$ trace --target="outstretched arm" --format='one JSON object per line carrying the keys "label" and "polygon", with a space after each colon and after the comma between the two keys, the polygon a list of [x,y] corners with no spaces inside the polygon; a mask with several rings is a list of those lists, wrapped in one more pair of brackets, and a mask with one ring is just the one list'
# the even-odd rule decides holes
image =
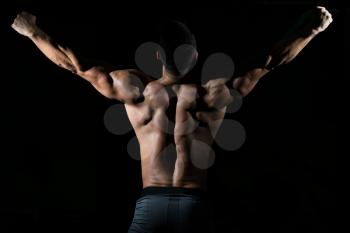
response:
{"label": "outstretched arm", "polygon": [[140,94],[139,89],[133,85],[133,81],[132,77],[136,77],[138,74],[134,70],[114,71],[113,68],[101,65],[96,62],[88,62],[85,58],[80,57],[69,48],[57,43],[48,35],[39,28],[36,24],[36,17],[26,12],[21,12],[15,19],[11,27],[18,32],[18,33],[31,39],[44,55],[57,65],[73,73],[78,75],[88,81],[103,95],[109,98],[118,100],[124,102],[131,102],[138,98]]}
{"label": "outstretched arm", "polygon": [[310,41],[318,34],[326,29],[332,21],[331,14],[323,7],[317,7],[305,13],[304,13],[299,20],[289,32],[271,49],[269,54],[265,57],[261,64],[257,64],[254,68],[248,71],[241,76],[234,79],[233,82],[233,87],[239,91],[244,96],[250,93],[261,78],[270,71],[277,67],[288,63],[293,60]]}

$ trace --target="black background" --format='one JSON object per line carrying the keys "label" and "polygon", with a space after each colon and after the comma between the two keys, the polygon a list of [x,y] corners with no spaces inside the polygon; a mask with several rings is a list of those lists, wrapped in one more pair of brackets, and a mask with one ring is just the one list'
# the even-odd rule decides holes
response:
{"label": "black background", "polygon": [[[134,133],[118,136],[109,133],[104,127],[103,118],[105,112],[114,102],[101,96],[85,81],[57,67],[42,55],[29,40],[19,35],[9,27],[18,11],[26,10],[36,15],[39,26],[54,38],[88,57],[105,60],[124,68],[135,68],[134,51],[141,43],[156,39],[157,25],[164,18],[178,18],[186,21],[196,36],[200,55],[199,68],[209,54],[216,52],[224,52],[230,55],[239,69],[250,57],[262,54],[287,31],[300,14],[318,4],[314,1],[266,1],[254,4],[240,3],[221,5],[151,5],[143,4],[115,5],[99,1],[80,3],[53,1],[40,4],[33,1],[16,1],[1,10],[2,66],[1,99],[1,153],[0,161],[1,193],[5,195],[0,206],[4,222],[2,232],[80,232],[91,231],[126,232],[131,221],[135,202],[141,190],[140,163],[127,156],[126,144]],[[247,139],[242,148],[234,152],[227,152],[214,145],[217,155],[215,165],[209,169],[209,190],[214,202],[216,228],[218,233],[231,232],[334,232],[336,197],[335,182],[339,116],[338,91],[344,80],[345,50],[348,46],[349,36],[349,9],[337,8],[332,25],[327,31],[316,37],[292,63],[268,74],[249,97],[245,99],[241,111],[226,117],[240,121],[246,129]],[[333,10],[335,6],[325,4]]]}

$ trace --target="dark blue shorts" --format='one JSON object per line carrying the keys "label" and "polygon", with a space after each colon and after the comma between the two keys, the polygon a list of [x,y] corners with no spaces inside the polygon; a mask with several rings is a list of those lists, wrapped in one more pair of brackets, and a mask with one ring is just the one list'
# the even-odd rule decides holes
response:
{"label": "dark blue shorts", "polygon": [[137,200],[133,220],[128,232],[129,233],[212,233],[212,220],[210,216],[210,211],[208,202],[204,192],[198,189],[165,187],[147,187],[142,192],[141,197]]}

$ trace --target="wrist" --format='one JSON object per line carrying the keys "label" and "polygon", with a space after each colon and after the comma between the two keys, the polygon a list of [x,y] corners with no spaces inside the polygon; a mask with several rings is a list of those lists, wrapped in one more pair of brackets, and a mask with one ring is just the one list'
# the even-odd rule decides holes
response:
{"label": "wrist", "polygon": [[306,38],[317,36],[316,35],[320,32],[316,29],[304,28],[306,29],[301,30],[299,34],[301,37]]}
{"label": "wrist", "polygon": [[315,36],[320,33],[320,30],[316,29],[312,29],[311,31],[311,35],[314,36]]}
{"label": "wrist", "polygon": [[28,37],[32,39],[42,36],[42,32],[36,25],[32,27],[28,32],[27,38]]}

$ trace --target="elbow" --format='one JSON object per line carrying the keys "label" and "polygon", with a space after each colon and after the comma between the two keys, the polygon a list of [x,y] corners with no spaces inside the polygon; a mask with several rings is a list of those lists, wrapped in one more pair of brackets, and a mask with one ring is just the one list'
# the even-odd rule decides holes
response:
{"label": "elbow", "polygon": [[248,95],[251,90],[252,90],[251,83],[250,81],[242,77],[238,77],[240,78],[236,78],[233,83],[233,87],[244,97]]}
{"label": "elbow", "polygon": [[252,89],[252,88],[245,87],[241,87],[238,89],[237,90],[241,95],[242,97],[246,97],[250,92]]}
{"label": "elbow", "polygon": [[284,53],[280,54],[278,54],[270,55],[269,58],[266,63],[265,68],[265,69],[270,70],[272,70],[279,66],[288,64],[289,63],[294,59],[296,55],[290,51],[285,51]]}
{"label": "elbow", "polygon": [[69,62],[64,60],[62,61],[58,61],[56,64],[60,67],[65,69],[75,74],[79,74],[79,72],[80,72],[78,68]]}

